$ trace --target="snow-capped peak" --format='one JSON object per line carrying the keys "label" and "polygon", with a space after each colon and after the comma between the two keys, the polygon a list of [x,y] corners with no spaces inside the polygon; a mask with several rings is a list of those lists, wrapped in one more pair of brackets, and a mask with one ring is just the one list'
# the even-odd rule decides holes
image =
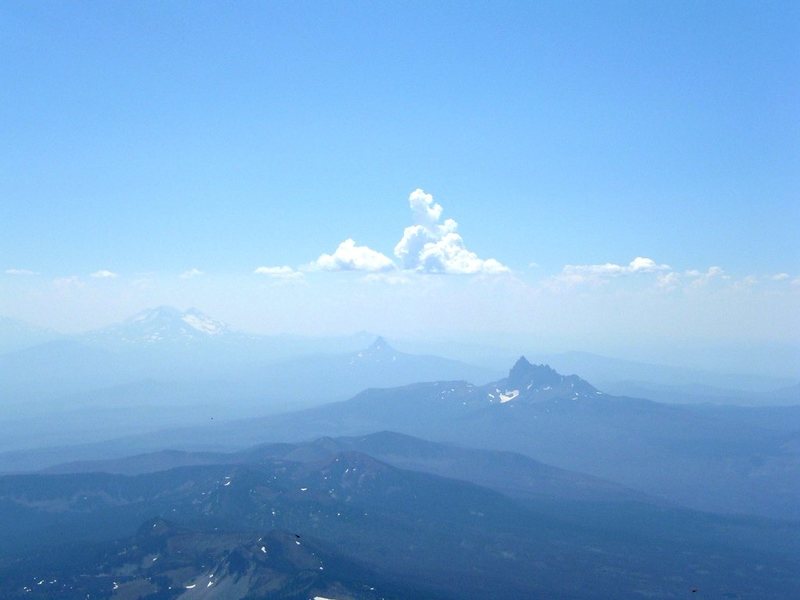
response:
{"label": "snow-capped peak", "polygon": [[194,309],[190,309],[181,316],[182,321],[198,331],[211,335],[218,335],[225,332],[227,328],[224,323],[212,319]]}
{"label": "snow-capped peak", "polygon": [[516,400],[515,404],[519,402],[537,401],[553,398],[567,397],[574,399],[596,397],[597,391],[592,385],[575,375],[562,375],[548,365],[542,364],[531,364],[525,357],[521,357],[513,366],[507,378],[485,387],[488,400],[493,403],[497,402],[504,404]]}
{"label": "snow-capped peak", "polygon": [[87,336],[108,342],[137,343],[181,343],[221,336],[229,331],[228,325],[211,318],[194,308],[183,311],[173,307],[162,306],[143,311],[122,323],[90,334]]}

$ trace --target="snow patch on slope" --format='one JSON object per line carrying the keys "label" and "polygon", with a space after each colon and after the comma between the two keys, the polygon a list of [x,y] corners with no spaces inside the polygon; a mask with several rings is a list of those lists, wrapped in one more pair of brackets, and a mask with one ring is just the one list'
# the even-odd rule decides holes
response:
{"label": "snow patch on slope", "polygon": [[500,394],[500,402],[505,403],[513,400],[519,396],[520,392],[517,388],[513,390],[509,391]]}
{"label": "snow patch on slope", "polygon": [[202,315],[190,313],[187,313],[182,316],[182,321],[191,327],[203,333],[211,335],[217,335],[223,332],[225,330],[220,323]]}

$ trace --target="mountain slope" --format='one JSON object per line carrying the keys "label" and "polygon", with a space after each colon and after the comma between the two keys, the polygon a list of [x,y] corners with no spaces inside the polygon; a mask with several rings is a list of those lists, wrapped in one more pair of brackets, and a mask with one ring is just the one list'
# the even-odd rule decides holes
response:
{"label": "mountain slope", "polygon": [[[270,458],[257,465],[216,465],[177,469],[134,477],[95,474],[0,476],[0,525],[4,532],[0,549],[0,583],[18,571],[19,557],[52,550],[68,539],[81,546],[133,534],[140,523],[156,516],[216,537],[239,531],[254,540],[275,530],[289,531],[301,546],[308,537],[316,548],[381,573],[384,582],[410,582],[450,597],[477,598],[495,597],[604,598],[645,594],[657,599],[680,597],[696,586],[715,598],[732,593],[741,598],[790,598],[800,590],[800,580],[793,565],[798,555],[796,526],[753,519],[733,519],[683,511],[648,509],[644,518],[617,505],[612,512],[622,525],[583,520],[580,511],[565,504],[559,514],[534,510],[497,492],[455,480],[394,468],[362,453],[343,452],[319,461],[300,462]],[[181,583],[189,586],[200,573],[189,569]],[[90,575],[97,566],[88,559],[79,573]]]}
{"label": "mountain slope", "polygon": [[247,533],[194,531],[158,518],[145,522],[134,535],[111,543],[83,546],[68,545],[44,556],[36,555],[15,565],[14,571],[5,572],[0,588],[4,598],[123,598],[131,600],[157,597],[167,599],[241,600],[264,597],[286,600],[306,600],[310,598],[335,598],[345,600],[376,600],[380,598],[405,598],[422,595],[431,596],[429,591],[405,589],[393,583],[385,583],[379,575],[306,539],[298,544],[296,535],[275,529],[259,536]]}
{"label": "mountain slope", "polygon": [[603,480],[549,466],[520,454],[467,448],[436,443],[397,433],[386,431],[359,437],[323,438],[305,443],[266,444],[235,453],[164,451],[116,459],[70,463],[55,466],[42,471],[50,474],[103,473],[134,475],[157,472],[184,466],[254,464],[276,459],[305,463],[329,460],[339,453],[352,451],[364,453],[396,467],[470,482],[496,490],[513,497],[554,501],[618,502],[655,501],[641,494]]}
{"label": "mountain slope", "polygon": [[263,381],[281,389],[283,393],[322,399],[329,401],[351,397],[365,388],[406,385],[421,381],[435,381],[457,379],[488,381],[497,376],[497,372],[438,356],[405,354],[396,350],[379,336],[366,348],[357,352],[308,356],[259,366],[258,375]]}
{"label": "mountain slope", "polygon": [[[330,340],[299,339],[286,336],[257,336],[243,334],[195,309],[181,310],[165,306],[141,312],[125,322],[77,336],[67,336],[0,356],[0,451],[29,449],[48,439],[48,445],[64,445],[102,440],[183,425],[195,425],[212,420],[231,420],[345,399],[368,387],[405,385],[418,380],[464,378],[486,381],[497,376],[495,372],[441,357],[413,355],[397,352],[381,338],[359,351],[320,355],[319,349],[337,345]],[[364,338],[362,334],[343,344],[345,348]],[[196,413],[185,408],[189,404],[200,407]],[[297,356],[314,348],[316,353]],[[101,412],[103,427],[96,425]]]}
{"label": "mountain slope", "polygon": [[196,343],[202,340],[238,335],[232,331],[228,325],[212,318],[193,308],[182,311],[173,307],[162,306],[140,312],[122,323],[117,324],[79,336],[86,342],[118,347],[126,345],[179,344]]}
{"label": "mountain slope", "polygon": [[[169,433],[173,448],[202,449],[213,443],[218,447],[241,448],[264,441],[289,442],[325,436],[357,436],[388,429],[428,439],[467,446],[518,452],[560,468],[586,473],[688,506],[704,510],[748,513],[800,518],[800,456],[791,441],[793,432],[800,431],[800,422],[781,431],[754,426],[741,419],[725,419],[721,411],[711,412],[604,394],[579,378],[562,376],[546,367],[533,366],[522,358],[506,378],[482,387],[462,382],[435,382],[388,389],[368,389],[350,400],[272,417]],[[134,439],[125,451],[159,448],[164,437]]]}
{"label": "mountain slope", "polygon": [[[286,414],[227,423],[216,420],[206,426],[128,438],[118,442],[36,453],[0,455],[0,468],[39,468],[68,460],[127,455],[163,448],[165,438],[172,448],[185,450],[242,449],[262,442],[294,442],[326,436],[360,436],[386,429],[441,442],[520,453],[560,468],[585,473],[690,507],[709,511],[746,513],[800,519],[800,452],[795,441],[800,425],[793,411],[782,411],[787,420],[779,429],[738,416],[734,406],[703,410],[604,394],[577,376],[562,376],[548,367],[532,365],[522,358],[505,378],[481,387],[463,382],[433,382],[386,389],[368,389],[349,400]],[[757,413],[768,419],[763,409]]]}

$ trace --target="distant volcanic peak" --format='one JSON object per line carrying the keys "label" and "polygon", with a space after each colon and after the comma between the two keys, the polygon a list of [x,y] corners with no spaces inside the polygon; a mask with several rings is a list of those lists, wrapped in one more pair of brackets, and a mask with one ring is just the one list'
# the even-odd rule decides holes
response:
{"label": "distant volcanic peak", "polygon": [[184,311],[168,306],[160,306],[155,308],[142,311],[124,323],[121,329],[122,336],[130,341],[138,339],[145,341],[160,341],[169,339],[214,336],[228,332],[229,328],[225,323],[211,318],[194,307]]}
{"label": "distant volcanic peak", "polygon": [[387,352],[385,351],[393,352],[393,349],[386,341],[382,336],[378,336],[369,347],[367,351],[374,352]]}
{"label": "distant volcanic peak", "polygon": [[576,375],[563,376],[548,365],[541,364],[537,365],[531,364],[525,357],[521,357],[510,370],[508,378],[494,386],[488,393],[491,402],[507,403],[517,399],[544,399],[552,397],[586,398],[597,394],[595,388]]}
{"label": "distant volcanic peak", "polygon": [[182,314],[180,310],[174,307],[168,306],[159,306],[157,307],[143,310],[127,320],[130,323],[137,323],[150,322],[169,319],[176,319],[180,318]]}
{"label": "distant volcanic peak", "polygon": [[524,370],[529,368],[533,366],[527,359],[523,354],[515,363],[511,370],[512,373],[517,370]]}
{"label": "distant volcanic peak", "polygon": [[396,361],[399,355],[397,351],[389,345],[383,337],[378,336],[369,347],[354,354],[350,362],[352,364],[359,364],[365,362],[371,363],[374,362],[389,362]]}
{"label": "distant volcanic peak", "polygon": [[565,378],[549,366],[544,364],[536,365],[531,364],[523,355],[515,364],[509,372],[508,383],[510,387],[524,387],[530,384],[534,384],[534,386],[545,385],[559,385]]}
{"label": "distant volcanic peak", "polygon": [[208,317],[196,309],[192,308],[184,312],[181,317],[181,320],[188,325],[201,332],[210,335],[218,335],[225,332],[228,328],[226,324]]}

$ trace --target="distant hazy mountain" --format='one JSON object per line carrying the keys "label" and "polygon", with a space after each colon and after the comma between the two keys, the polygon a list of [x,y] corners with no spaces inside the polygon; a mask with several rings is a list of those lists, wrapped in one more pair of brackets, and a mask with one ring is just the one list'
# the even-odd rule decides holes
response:
{"label": "distant hazy mountain", "polygon": [[[0,451],[102,440],[171,427],[195,425],[212,420],[225,420],[270,414],[348,398],[368,387],[388,387],[429,380],[456,379],[487,381],[499,375],[493,371],[436,356],[418,356],[396,351],[381,337],[364,341],[364,333],[337,344],[334,339],[310,340],[286,337],[253,336],[234,331],[229,326],[194,309],[183,311],[165,306],[142,312],[122,323],[80,336],[64,337],[0,356]],[[361,349],[336,353],[316,353],[294,356],[298,351],[340,346],[346,349],[356,342],[365,344]]]}
{"label": "distant hazy mountain", "polygon": [[[504,336],[496,340],[484,338],[482,342],[405,340],[398,340],[397,347],[408,352],[440,354],[468,362],[499,369],[512,362],[523,351],[534,362],[548,364],[562,373],[578,373],[604,391],[617,394],[616,385],[625,382],[636,382],[651,386],[699,387],[710,390],[735,392],[731,398],[740,393],[770,393],[780,388],[795,384],[800,380],[800,347],[759,347],[749,363],[743,356],[733,362],[740,366],[714,369],[693,367],[691,358],[685,356],[678,364],[665,364],[633,358],[618,358],[583,351],[547,352],[540,347],[534,348],[529,336]],[[742,354],[742,348],[736,352]]]}
{"label": "distant hazy mountain", "polygon": [[347,398],[364,389],[372,387],[390,387],[424,381],[434,381],[456,379],[466,379],[480,382],[494,379],[499,375],[495,371],[436,356],[416,355],[399,352],[389,345],[382,337],[377,337],[369,347],[355,352],[342,354],[312,355],[261,366],[258,375],[262,380],[280,389],[282,394],[291,394],[306,398],[334,400]]}
{"label": "distant hazy mountain", "polygon": [[645,398],[659,402],[682,404],[700,404],[707,403],[746,406],[750,405],[756,406],[800,405],[800,384],[780,388],[768,391],[752,391],[737,389],[724,389],[702,384],[669,385],[638,381],[619,381],[604,383],[604,390],[614,394]]}
{"label": "distant hazy mountain", "polygon": [[174,344],[195,343],[199,341],[235,335],[225,323],[211,318],[194,308],[182,311],[167,305],[143,311],[121,323],[79,336],[85,341],[106,344],[113,346],[140,344]]}
{"label": "distant hazy mountain", "polygon": [[623,391],[618,387],[626,382],[637,382],[651,389],[668,386],[693,388],[702,395],[705,387],[709,390],[727,390],[741,393],[748,392],[768,392],[783,386],[790,385],[793,381],[782,378],[751,374],[746,372],[730,373],[720,373],[699,369],[657,364],[607,357],[585,352],[572,351],[563,353],[535,355],[536,360],[547,363],[562,372],[579,373],[596,384],[600,388],[609,391],[614,390]]}
{"label": "distant hazy mountain", "polygon": [[[186,381],[240,380],[243,373],[252,373],[258,366],[293,357],[339,348],[341,353],[367,345],[374,337],[357,336],[317,339],[292,336],[260,336],[241,333],[195,309],[182,311],[171,307],[160,307],[144,311],[121,323],[83,334],[71,336],[48,336],[36,343],[32,336],[24,346],[0,355],[0,398],[9,403],[25,404],[43,399],[52,399],[81,392],[94,392],[103,388],[132,384],[142,380],[175,382]],[[7,344],[12,344],[15,338],[9,333]],[[4,331],[0,324],[0,340],[4,340]]]}
{"label": "distant hazy mountain", "polygon": [[[324,436],[358,436],[381,430],[392,430],[429,439],[469,446],[518,452],[561,468],[586,473],[699,509],[800,518],[800,449],[795,441],[800,422],[779,429],[748,423],[733,407],[702,410],[604,394],[577,376],[562,376],[550,368],[520,359],[506,378],[482,387],[463,382],[434,382],[394,388],[366,390],[347,401],[271,417],[169,432],[170,447],[186,449],[239,448],[265,441],[295,441]],[[117,453],[162,448],[164,435],[131,439],[117,448]],[[27,459],[9,455],[0,464]],[[96,447],[93,452],[113,452],[112,446]]]}
{"label": "distant hazy mountain", "polygon": [[57,332],[47,329],[34,326],[19,320],[0,316],[0,354],[21,350],[33,346],[51,341],[62,337]]}
{"label": "distant hazy mountain", "polygon": [[[42,398],[51,399],[84,391],[93,393],[103,388],[135,383],[144,379],[154,381],[227,381],[231,387],[229,398],[259,386],[267,399],[294,394],[306,402],[346,398],[367,387],[400,385],[418,381],[460,378],[485,381],[498,376],[494,371],[439,357],[410,355],[395,351],[381,338],[374,339],[367,348],[348,352],[347,347],[364,336],[357,336],[344,343],[336,343],[332,340],[302,340],[285,336],[256,336],[241,333],[195,309],[183,311],[167,306],[145,311],[119,324],[77,336],[68,337],[0,356],[0,378],[5,384],[0,391],[11,403],[15,398],[25,402]],[[321,353],[318,348],[343,347],[339,353]]]}
{"label": "distant hazy mountain", "polygon": [[[4,382],[0,395],[25,403],[43,398],[52,399],[74,393],[136,383],[141,380],[225,380],[231,383],[233,395],[249,395],[234,388],[245,380],[251,382],[287,374],[286,378],[276,380],[276,389],[291,377],[312,376],[319,371],[306,363],[312,356],[331,369],[332,380],[323,382],[331,391],[320,395],[320,385],[304,386],[301,391],[307,402],[345,398],[369,386],[385,387],[432,380],[464,379],[478,384],[502,376],[496,368],[478,367],[460,361],[429,356],[426,362],[417,354],[387,349],[378,353],[381,344],[365,351],[377,336],[364,332],[351,336],[331,338],[306,338],[286,335],[272,336],[253,335],[236,331],[228,325],[193,308],[185,310],[164,306],[143,311],[121,323],[75,336],[65,336],[9,319],[0,319],[0,377]],[[569,352],[536,357],[564,373],[580,373],[605,392],[652,399],[660,402],[689,403],[786,404],[799,401],[795,381],[743,374],[724,375],[698,370],[609,358],[582,352]],[[369,366],[382,356],[400,363],[389,369],[383,364],[380,373],[368,373]],[[458,355],[458,346],[441,346],[445,353]],[[795,384],[795,392],[788,393],[785,388]],[[420,357],[415,363],[408,359],[413,356]]]}
{"label": "distant hazy mountain", "polygon": [[[104,388],[134,383],[143,379],[190,380],[205,372],[208,366],[240,359],[233,347],[242,347],[241,353],[247,355],[251,349],[245,347],[246,337],[231,333],[225,325],[206,316],[196,310],[181,311],[166,307],[145,311],[123,323],[96,331],[74,336],[63,336],[59,339],[0,356],[0,378],[5,384],[0,390],[7,404],[28,405],[32,402],[55,399],[80,392],[95,392]],[[222,366],[208,378],[217,378],[226,367]]]}
{"label": "distant hazy mountain", "polygon": [[[264,597],[271,565],[275,596],[293,598],[300,592],[331,598],[366,597],[355,593],[363,583],[387,598],[604,598],[643,596],[663,599],[687,596],[697,588],[709,597],[794,598],[800,590],[796,561],[800,553],[796,525],[750,518],[729,518],[639,503],[523,502],[478,485],[394,467],[358,451],[328,453],[323,439],[321,453],[301,461],[262,455],[257,464],[194,466],[131,477],[93,473],[69,475],[21,475],[0,477],[0,596],[5,597],[52,597],[63,576],[68,599],[101,588],[105,597],[126,585],[126,598],[143,598],[142,587],[165,598],[190,598],[201,582],[208,587],[208,598]],[[219,577],[221,588],[218,592],[208,582]],[[99,572],[110,572],[114,578],[97,578]],[[381,574],[377,582],[370,581],[369,572]],[[291,551],[308,543],[308,552]],[[118,538],[116,546],[97,547]],[[300,589],[283,586],[294,581]]]}

